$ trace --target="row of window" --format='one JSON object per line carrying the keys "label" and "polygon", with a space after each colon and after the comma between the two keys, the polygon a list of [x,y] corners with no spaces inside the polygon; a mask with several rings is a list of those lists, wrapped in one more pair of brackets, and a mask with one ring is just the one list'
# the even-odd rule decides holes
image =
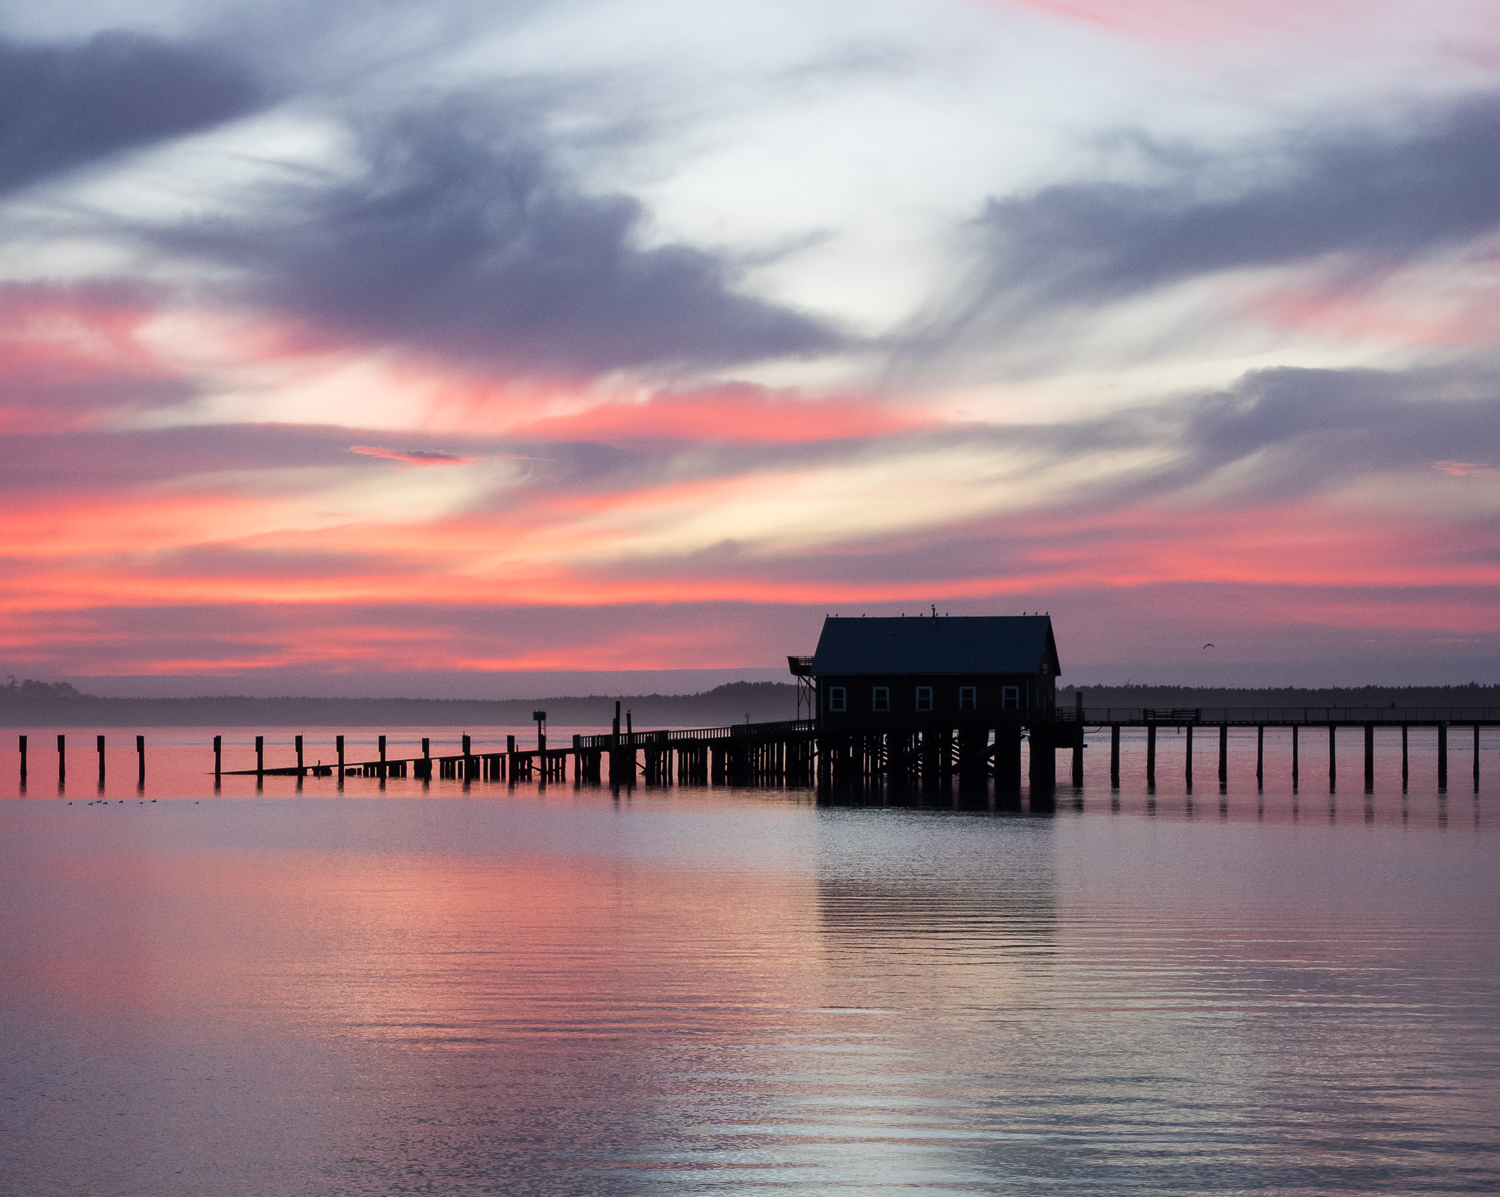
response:
{"label": "row of window", "polygon": [[[833,686],[828,689],[828,710],[832,713],[843,713],[849,709],[847,687]],[[891,711],[890,687],[876,686],[871,689],[871,710],[875,712],[887,712]],[[915,690],[915,710],[919,712],[929,712],[933,710],[933,686],[917,686]],[[1001,710],[1020,710],[1020,686],[1004,686],[1001,690]],[[958,691],[958,709],[963,710],[977,710],[977,688],[973,686],[959,686]]]}

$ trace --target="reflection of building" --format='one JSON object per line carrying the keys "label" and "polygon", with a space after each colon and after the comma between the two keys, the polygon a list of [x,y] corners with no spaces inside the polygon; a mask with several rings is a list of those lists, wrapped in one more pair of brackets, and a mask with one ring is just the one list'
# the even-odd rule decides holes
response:
{"label": "reflection of building", "polygon": [[796,659],[815,683],[821,727],[827,732],[861,733],[929,726],[991,728],[1003,723],[1029,724],[1037,713],[1051,713],[1055,705],[1055,682],[1060,666],[1049,616],[1013,617],[827,618],[812,659]]}

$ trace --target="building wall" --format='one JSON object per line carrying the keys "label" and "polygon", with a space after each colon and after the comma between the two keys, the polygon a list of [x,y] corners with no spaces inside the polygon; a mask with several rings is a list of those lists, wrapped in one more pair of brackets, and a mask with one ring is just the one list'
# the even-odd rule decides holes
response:
{"label": "building wall", "polygon": [[[1028,712],[1051,709],[1055,704],[1055,678],[1040,674],[1016,675],[891,675],[826,676],[819,678],[820,712],[826,729],[864,729],[909,728],[926,724],[948,727],[993,727],[1006,722],[1026,723]],[[931,709],[921,709],[917,702],[920,688],[931,689]],[[974,706],[961,706],[963,687],[973,687]],[[886,710],[876,709],[875,693],[878,687],[886,691]],[[1015,688],[1015,707],[1006,708],[1006,688]],[[837,710],[837,692],[843,689],[845,710]]]}

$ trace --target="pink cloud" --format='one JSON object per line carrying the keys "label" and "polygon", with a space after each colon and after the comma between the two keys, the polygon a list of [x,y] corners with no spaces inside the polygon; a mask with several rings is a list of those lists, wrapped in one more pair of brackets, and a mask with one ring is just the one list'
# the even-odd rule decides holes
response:
{"label": "pink cloud", "polygon": [[447,466],[464,464],[472,461],[474,458],[435,451],[417,450],[409,450],[399,451],[379,446],[351,445],[349,451],[358,454],[391,460],[417,466]]}
{"label": "pink cloud", "polygon": [[1476,463],[1445,460],[1432,462],[1432,467],[1445,474],[1456,477],[1478,476],[1483,477],[1494,477],[1497,473],[1497,469],[1485,463]]}

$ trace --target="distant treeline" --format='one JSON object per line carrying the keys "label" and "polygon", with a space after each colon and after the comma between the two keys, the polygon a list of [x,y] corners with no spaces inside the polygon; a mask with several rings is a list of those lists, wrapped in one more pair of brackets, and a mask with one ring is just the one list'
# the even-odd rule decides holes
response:
{"label": "distant treeline", "polygon": [[[1427,707],[1500,707],[1500,686],[1470,682],[1462,685],[1393,687],[1381,686],[1310,688],[1285,687],[1266,688],[1183,687],[1166,685],[1080,686],[1086,708],[1111,707],[1197,708],[1230,707]],[[1059,689],[1059,705],[1073,705],[1075,688],[1071,685]]]}
{"label": "distant treeline", "polygon": [[526,725],[535,709],[546,710],[549,724],[608,730],[617,698],[633,715],[635,727],[716,726],[732,723],[772,721],[796,718],[796,688],[792,684],[769,682],[736,682],[691,695],[571,696],[521,700],[347,699],[284,697],[109,698],[85,694],[69,684],[13,680],[0,688],[0,727],[144,727],[151,726],[268,727],[272,726],[375,727],[417,726],[449,728]]}

